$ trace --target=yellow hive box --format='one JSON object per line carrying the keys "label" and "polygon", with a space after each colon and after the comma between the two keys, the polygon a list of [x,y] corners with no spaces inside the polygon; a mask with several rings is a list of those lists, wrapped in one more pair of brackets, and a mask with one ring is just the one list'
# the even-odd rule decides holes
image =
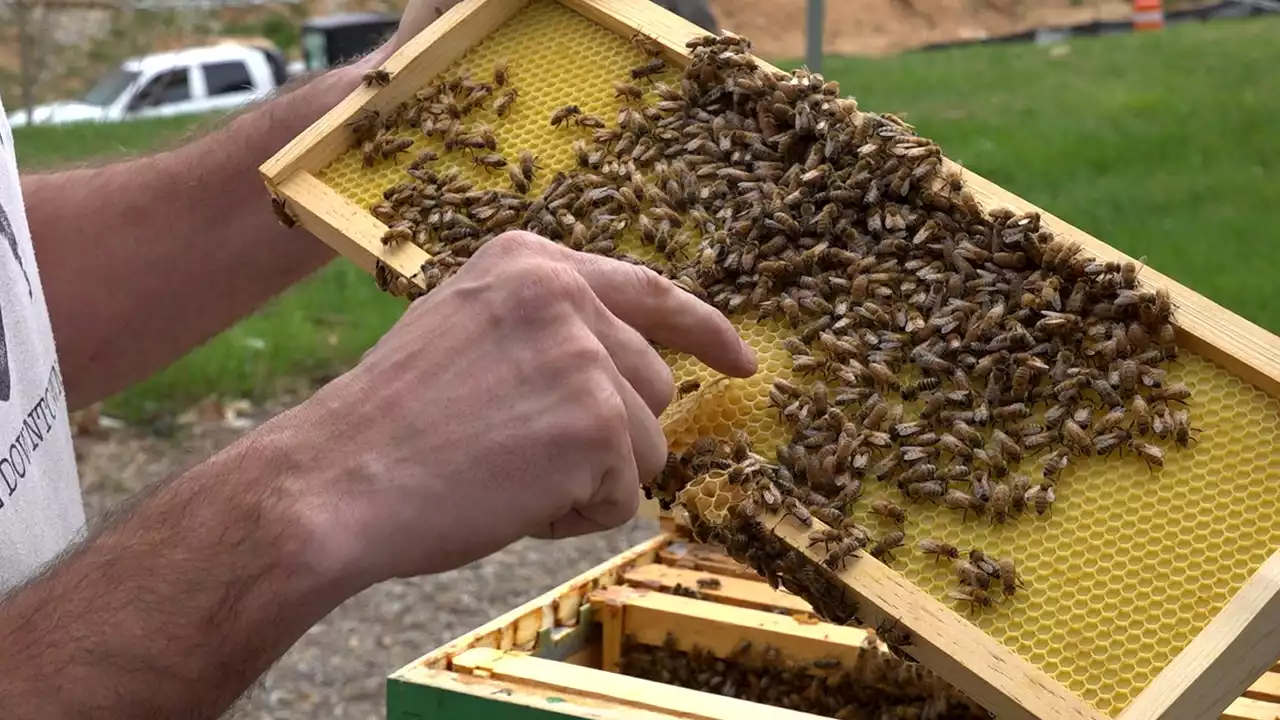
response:
{"label": "yellow hive box", "polygon": [[[1163,471],[1154,475],[1137,459],[1075,461],[1063,475],[1051,514],[1013,524],[962,523],[953,513],[913,507],[906,529],[911,539],[935,537],[1017,559],[1029,587],[1014,601],[976,617],[961,617],[946,596],[949,572],[920,553],[906,552],[896,572],[866,558],[840,575],[867,607],[900,620],[920,642],[912,655],[1004,717],[1206,717],[1220,712],[1272,659],[1274,645],[1260,649],[1244,636],[1277,638],[1276,569],[1264,564],[1280,544],[1280,453],[1273,432],[1280,423],[1280,352],[1275,337],[1148,268],[1140,280],[1171,291],[1184,350],[1168,378],[1191,387],[1200,444],[1168,455]],[[380,240],[387,228],[368,211],[382,189],[402,179],[405,166],[422,149],[439,149],[439,140],[417,140],[401,160],[364,171],[345,124],[366,108],[387,111],[439,76],[486,75],[504,58],[520,95],[506,119],[485,110],[477,119],[491,125],[506,156],[528,148],[539,156],[535,194],[556,171],[575,167],[566,135],[555,133],[545,120],[556,106],[571,102],[607,118],[617,106],[613,85],[644,58],[627,40],[638,31],[658,40],[671,64],[687,62],[685,41],[703,31],[653,5],[626,0],[465,0],[398,52],[385,66],[394,76],[387,88],[361,88],[262,167],[263,177],[302,226],[369,271],[379,265],[419,286],[426,252],[408,242],[386,248]],[[735,380],[667,426],[676,451],[695,436],[748,428],[756,445],[772,448],[787,435],[769,410],[768,389],[774,380],[791,378],[789,355],[781,348],[781,325],[745,317],[734,321],[760,354],[762,372],[750,380]],[[967,171],[965,182],[987,208],[1038,209]],[[1083,243],[1087,252],[1103,260],[1127,260],[1122,254],[1041,210],[1044,226]],[[442,157],[482,187],[506,187],[506,176]],[[713,379],[709,371],[691,358],[668,355],[678,379]]]}
{"label": "yellow hive box", "polygon": [[[675,531],[646,541],[400,668],[388,678],[388,720],[496,718],[518,720],[584,717],[644,720],[674,716],[699,720],[741,720],[758,717],[818,720],[820,716],[735,700],[706,692],[693,692],[618,673],[623,637],[650,647],[664,644],[671,633],[677,650],[703,649],[723,659],[746,640],[756,648],[773,646],[785,662],[810,664],[819,659],[840,660],[843,668],[862,667],[866,677],[893,685],[892,662],[867,631],[815,622],[806,603],[793,595],[771,589],[760,577],[713,547],[695,543]],[[1262,673],[1219,717],[1223,720],[1274,720],[1280,716],[1280,664]],[[676,587],[699,589],[696,599]]]}

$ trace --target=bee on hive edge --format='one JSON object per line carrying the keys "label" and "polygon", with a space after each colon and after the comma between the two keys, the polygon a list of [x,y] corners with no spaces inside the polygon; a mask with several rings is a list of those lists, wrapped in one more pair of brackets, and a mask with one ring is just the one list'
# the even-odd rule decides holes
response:
{"label": "bee on hive edge", "polygon": [[381,68],[377,68],[365,72],[362,78],[363,83],[368,87],[388,85],[391,80],[391,73],[386,70]]}
{"label": "bee on hive edge", "polygon": [[289,211],[283,198],[273,193],[272,192],[271,197],[272,208],[280,225],[292,229],[298,225],[298,221]]}

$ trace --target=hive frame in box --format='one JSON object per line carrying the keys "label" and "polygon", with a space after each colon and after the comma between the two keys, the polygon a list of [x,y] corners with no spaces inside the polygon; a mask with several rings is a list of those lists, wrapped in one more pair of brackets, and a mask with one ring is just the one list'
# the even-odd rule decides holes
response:
{"label": "hive frame in box", "polygon": [[[858,653],[871,644],[865,630],[815,623],[804,600],[769,587],[758,575],[716,550],[691,543],[681,529],[671,529],[607,561],[531,601],[442,646],[395,672],[388,680],[388,720],[411,720],[428,716],[448,720],[472,717],[557,720],[567,717],[618,718],[624,720],[679,717],[701,720],[725,720],[756,717],[818,720],[816,716],[791,712],[615,674],[623,633],[646,646],[662,645],[669,631],[677,637],[679,649],[688,650],[690,642],[717,657],[728,657],[743,638],[774,646],[785,659],[838,659],[848,668],[859,662]],[[1276,720],[1280,715],[1280,664],[1263,673],[1218,717],[1222,720]],[[701,588],[697,600],[679,596],[676,586],[695,587],[708,578],[719,580],[719,587]]]}
{"label": "hive frame in box", "polygon": [[[386,226],[321,182],[315,174],[347,148],[350,136],[343,125],[365,109],[388,110],[409,97],[423,80],[435,76],[526,5],[529,0],[464,0],[399,50],[384,66],[394,75],[388,87],[358,89],[261,167],[265,182],[300,224],[359,266],[371,271],[377,263],[421,286],[420,267],[429,255],[409,243],[386,247],[380,241]],[[854,563],[840,578],[863,603],[865,619],[896,617],[917,641],[911,652],[927,666],[1004,718],[1093,718],[1102,717],[1079,697],[891,570],[871,561]],[[1126,720],[1206,718],[1218,714],[1273,660],[1274,648],[1280,646],[1280,556],[1274,555],[1200,634],[1149,684],[1120,716]],[[1274,336],[1149,268],[1144,270],[1143,281],[1169,289],[1183,344],[1274,397],[1280,397],[1280,346]],[[562,4],[625,38],[641,32],[659,42],[668,60],[681,66],[688,61],[687,39],[705,33],[696,26],[650,3],[633,0],[559,0]],[[964,172],[966,183],[985,207],[1006,207],[1016,212],[1038,211],[1045,227],[1080,242],[1085,251],[1104,261],[1127,261],[1131,258],[969,171]],[[784,523],[781,537],[794,545],[803,545],[803,538]]]}

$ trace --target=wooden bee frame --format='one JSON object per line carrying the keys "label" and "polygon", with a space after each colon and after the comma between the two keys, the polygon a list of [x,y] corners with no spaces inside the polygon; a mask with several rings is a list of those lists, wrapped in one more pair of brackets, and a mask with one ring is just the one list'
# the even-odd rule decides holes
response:
{"label": "wooden bee frame", "polygon": [[[464,0],[400,49],[384,65],[393,77],[386,87],[360,87],[260,168],[265,182],[299,224],[368,272],[380,266],[422,287],[421,267],[429,255],[409,243],[383,246],[384,224],[325,185],[315,174],[347,149],[350,135],[345,125],[366,110],[389,111],[523,8],[528,0]],[[1003,718],[1101,718],[1100,714],[1081,698],[897,574],[869,558],[860,558],[839,579],[862,601],[864,619],[897,618],[918,642],[911,652],[925,665]],[[1280,646],[1280,555],[1273,556],[1191,644],[1183,650],[1120,716],[1126,720],[1179,720],[1217,716],[1273,662]],[[1273,335],[1148,267],[1143,280],[1170,291],[1182,344],[1274,397],[1280,397],[1280,344]],[[641,32],[658,42],[669,62],[683,66],[690,58],[685,42],[705,31],[654,4],[636,0],[559,0],[562,4],[624,38]],[[1039,212],[1044,226],[1081,244],[1085,251],[1104,261],[1129,261],[1128,256],[967,170],[964,181],[984,207],[1005,207],[1017,212]],[[804,552],[804,538],[797,526],[784,522],[776,528],[780,538]],[[417,665],[398,674],[395,683],[445,682],[444,676],[418,677]],[[455,690],[465,694],[471,686],[463,681]]]}
{"label": "wooden bee frame", "polygon": [[[820,658],[839,660],[845,668],[856,665],[866,648],[883,648],[868,631],[817,622],[804,600],[769,587],[758,575],[709,546],[701,546],[676,533],[662,533],[399,669],[388,680],[388,720],[430,717],[446,720],[475,717],[510,719],[584,717],[644,720],[675,717],[716,720],[762,717],[817,720],[819,716],[776,708],[617,674],[623,636],[645,645],[662,645],[669,632],[684,650],[693,644],[718,657],[727,657],[742,640],[774,647],[789,661],[806,662]],[[1275,665],[1257,678],[1217,716],[1224,720],[1276,720],[1280,715],[1280,665]],[[698,588],[700,581],[715,580],[714,587],[700,589],[697,599],[677,595],[677,587]],[[1179,717],[1210,717],[1197,713]]]}

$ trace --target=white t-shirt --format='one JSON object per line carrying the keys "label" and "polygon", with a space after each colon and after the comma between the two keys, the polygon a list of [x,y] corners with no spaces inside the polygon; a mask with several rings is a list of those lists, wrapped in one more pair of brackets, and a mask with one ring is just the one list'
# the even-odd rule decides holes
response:
{"label": "white t-shirt", "polygon": [[19,181],[12,134],[0,102],[0,593],[21,582],[62,551],[76,536],[85,522],[64,391],[46,304],[30,238]]}

